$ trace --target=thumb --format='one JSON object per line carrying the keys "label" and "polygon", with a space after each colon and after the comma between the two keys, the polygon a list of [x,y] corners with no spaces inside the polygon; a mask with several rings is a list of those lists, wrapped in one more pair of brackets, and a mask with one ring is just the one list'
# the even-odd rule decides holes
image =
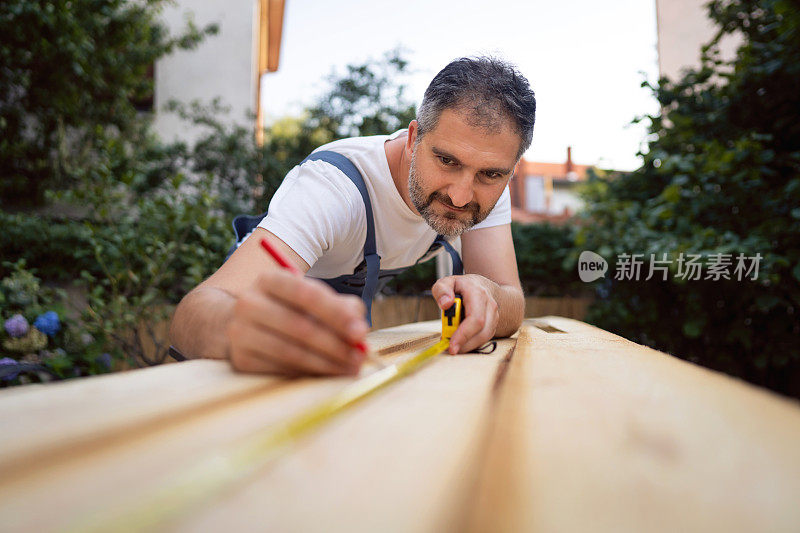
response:
{"label": "thumb", "polygon": [[451,277],[447,277],[438,280],[432,288],[432,295],[440,309],[444,310],[450,308],[454,302],[455,282],[455,278]]}

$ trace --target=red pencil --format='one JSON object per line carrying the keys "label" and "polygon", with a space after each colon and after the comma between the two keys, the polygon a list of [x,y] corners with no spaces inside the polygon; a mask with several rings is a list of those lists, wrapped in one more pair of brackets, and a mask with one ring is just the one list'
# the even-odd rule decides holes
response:
{"label": "red pencil", "polygon": [[[280,266],[288,270],[294,274],[303,274],[293,265],[266,239],[262,238],[260,242],[261,245]],[[352,345],[363,353],[367,353],[367,347],[365,343],[359,342]],[[374,358],[369,358],[374,361]]]}
{"label": "red pencil", "polygon": [[295,274],[300,274],[300,271],[285,258],[275,247],[271,245],[267,239],[263,238],[260,241],[261,246],[267,251],[280,266],[286,269]]}

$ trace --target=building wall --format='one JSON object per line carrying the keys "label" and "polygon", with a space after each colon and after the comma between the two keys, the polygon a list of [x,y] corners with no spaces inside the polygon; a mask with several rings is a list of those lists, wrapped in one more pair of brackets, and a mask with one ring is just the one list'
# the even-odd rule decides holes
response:
{"label": "building wall", "polygon": [[[675,80],[680,78],[682,69],[699,67],[702,46],[706,45],[714,36],[717,30],[712,21],[707,17],[705,5],[709,0],[656,0],[659,66],[660,76]],[[729,59],[734,57],[740,41],[737,37],[727,36],[720,45],[723,58]]]}
{"label": "building wall", "polygon": [[575,193],[574,186],[565,187],[555,186],[552,193],[549,213],[557,215],[562,214],[566,208],[570,214],[574,214],[582,208],[584,203],[579,196]]}
{"label": "building wall", "polygon": [[173,113],[165,113],[162,108],[172,99],[187,103],[197,99],[206,105],[216,97],[220,97],[222,104],[230,107],[230,112],[224,120],[252,127],[254,120],[249,116],[255,113],[257,85],[258,9],[258,0],[177,0],[176,4],[165,9],[162,16],[173,34],[181,31],[186,25],[186,16],[191,14],[197,26],[201,27],[214,22],[219,24],[219,34],[207,37],[196,49],[177,51],[157,62],[155,69],[155,105],[156,111],[155,130],[167,141],[178,139],[191,142],[201,133],[195,128],[190,128]]}
{"label": "building wall", "polygon": [[544,212],[546,209],[546,194],[544,180],[543,176],[524,176],[524,201],[522,205],[527,211],[534,212]]}

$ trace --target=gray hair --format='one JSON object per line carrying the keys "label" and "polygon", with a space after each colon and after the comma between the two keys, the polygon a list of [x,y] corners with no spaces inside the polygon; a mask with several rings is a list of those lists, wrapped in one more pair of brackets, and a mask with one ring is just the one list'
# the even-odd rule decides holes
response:
{"label": "gray hair", "polygon": [[417,113],[418,130],[417,141],[436,127],[441,113],[446,109],[457,109],[465,112],[470,124],[490,130],[498,130],[502,125],[504,120],[511,119],[522,142],[517,155],[518,160],[530,146],[535,119],[536,103],[534,94],[527,80],[513,65],[493,57],[458,58],[443,68],[433,79],[425,92],[422,103]]}

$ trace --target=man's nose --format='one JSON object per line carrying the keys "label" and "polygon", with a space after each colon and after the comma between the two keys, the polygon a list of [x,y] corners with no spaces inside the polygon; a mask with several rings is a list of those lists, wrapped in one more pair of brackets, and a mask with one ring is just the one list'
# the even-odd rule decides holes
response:
{"label": "man's nose", "polygon": [[472,201],[474,196],[473,183],[473,179],[471,175],[465,172],[459,175],[454,182],[451,183],[448,188],[448,195],[455,206],[459,208],[464,207]]}

